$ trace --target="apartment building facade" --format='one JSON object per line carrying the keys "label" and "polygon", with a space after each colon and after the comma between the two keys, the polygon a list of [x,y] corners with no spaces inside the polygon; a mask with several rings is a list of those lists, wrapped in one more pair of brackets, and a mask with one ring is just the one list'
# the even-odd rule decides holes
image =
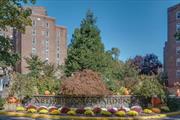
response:
{"label": "apartment building facade", "polygon": [[64,64],[67,54],[67,30],[65,27],[56,25],[56,22],[55,18],[48,16],[47,13],[46,9],[43,7],[32,6],[34,7],[30,7],[32,10],[32,14],[30,17],[32,21],[32,26],[27,26],[24,34],[16,31],[13,31],[12,28],[8,28],[9,30],[0,33],[3,33],[6,37],[6,34],[11,38],[13,39],[15,46],[15,51],[21,55],[21,60],[17,63],[16,68],[15,68],[17,72],[24,73],[28,73],[27,64],[24,58],[28,57],[32,54],[33,55],[37,55],[43,61],[47,61],[48,63],[52,63],[56,65],[59,65]]}
{"label": "apartment building facade", "polygon": [[167,73],[168,77],[168,84],[169,86],[173,86],[175,82],[180,82],[180,40],[178,40],[175,36],[176,32],[180,31],[180,4],[178,4],[169,8],[168,9],[168,23],[167,21],[168,27],[168,32],[167,41],[165,42],[164,53],[164,71]]}

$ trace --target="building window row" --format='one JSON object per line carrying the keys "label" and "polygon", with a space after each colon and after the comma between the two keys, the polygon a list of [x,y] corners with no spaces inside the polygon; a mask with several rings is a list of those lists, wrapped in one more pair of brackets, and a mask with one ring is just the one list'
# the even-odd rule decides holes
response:
{"label": "building window row", "polygon": [[176,26],[176,32],[180,32],[180,23],[177,23]]}
{"label": "building window row", "polygon": [[32,47],[32,55],[36,55],[36,48],[34,47]]}
{"label": "building window row", "polygon": [[180,11],[179,11],[177,12],[176,13],[176,19],[180,19]]}
{"label": "building window row", "polygon": [[180,78],[180,70],[176,70],[176,78]]}
{"label": "building window row", "polygon": [[56,49],[57,57],[56,55],[57,59],[56,61],[58,65],[60,62],[60,31],[58,31],[57,34],[57,38],[56,43],[57,41],[56,45]]}
{"label": "building window row", "polygon": [[32,35],[35,36],[36,34],[36,29],[33,28],[32,31]]}
{"label": "building window row", "polygon": [[45,58],[48,62],[49,57],[48,59],[49,55],[49,40],[47,39],[45,39]]}
{"label": "building window row", "polygon": [[32,47],[35,47],[36,45],[36,38],[34,36],[32,39]]}
{"label": "building window row", "polygon": [[180,58],[177,58],[176,61],[176,66],[180,66]]}
{"label": "building window row", "polygon": [[177,47],[176,48],[176,55],[180,55],[180,46],[179,46]]}
{"label": "building window row", "polygon": [[[42,20],[41,25],[47,28],[49,28],[49,23],[47,22],[43,22]],[[37,26],[37,21],[36,20],[32,20],[32,26],[33,28]],[[41,21],[41,19],[39,18],[36,19],[39,21]]]}
{"label": "building window row", "polygon": [[36,25],[36,20],[32,20],[32,27],[35,27]]}

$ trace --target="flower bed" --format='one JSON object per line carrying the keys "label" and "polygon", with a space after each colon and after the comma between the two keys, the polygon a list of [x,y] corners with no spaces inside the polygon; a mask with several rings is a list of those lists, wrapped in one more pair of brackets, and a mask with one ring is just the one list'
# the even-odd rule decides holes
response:
{"label": "flower bed", "polygon": [[102,108],[98,107],[90,108],[92,107],[78,108],[72,108],[64,107],[58,108],[53,106],[48,108],[44,106],[39,106],[39,107],[31,105],[30,105],[26,107],[20,106],[19,105],[16,109],[16,112],[22,113],[22,112],[26,114],[39,114],[50,115],[67,116],[73,116],[90,117],[117,117],[130,117],[147,116],[156,115],[160,114],[161,110],[157,108],[147,109],[141,110],[143,109],[139,106],[134,106],[130,108],[122,108],[124,107],[118,108],[111,107],[109,108]]}
{"label": "flower bed", "polygon": [[28,113],[16,112],[8,112],[0,111],[0,115],[3,115],[13,117],[27,117],[35,119],[42,118],[50,119],[53,120],[53,119],[58,120],[56,119],[61,120],[65,120],[63,119],[70,120],[97,120],[120,120],[118,119],[127,120],[137,120],[142,119],[140,120],[145,120],[150,119],[148,120],[157,119],[161,119],[166,117],[180,115],[180,110],[179,112],[175,112],[164,114],[159,114],[146,116],[142,116],[128,117],[104,117],[100,116],[102,117],[88,116],[68,116],[54,115],[38,114],[37,113],[35,114]]}

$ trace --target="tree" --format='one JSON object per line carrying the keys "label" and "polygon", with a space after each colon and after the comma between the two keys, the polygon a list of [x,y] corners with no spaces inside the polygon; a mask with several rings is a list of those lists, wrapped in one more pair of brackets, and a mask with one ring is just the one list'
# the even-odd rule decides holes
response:
{"label": "tree", "polygon": [[158,58],[155,54],[148,54],[145,56],[139,56],[139,55],[135,57],[134,58],[129,60],[129,61],[131,64],[131,66],[135,68],[139,73],[140,74],[151,75],[155,74],[153,75],[157,75],[158,74],[158,70],[163,67],[162,66],[162,65]]}
{"label": "tree", "polygon": [[162,68],[162,65],[160,61],[159,61],[157,56],[153,54],[147,54],[144,58],[143,62],[141,66],[141,74],[144,74],[149,75],[156,74],[154,75],[158,74],[159,67],[160,68]]}
{"label": "tree", "polygon": [[165,97],[165,93],[163,89],[163,87],[158,81],[156,77],[157,76],[147,77],[149,76],[145,77],[145,80],[142,80],[137,86],[136,90],[134,90],[134,94],[142,96],[148,98],[150,98],[156,95],[159,97],[163,98]]}
{"label": "tree", "polygon": [[10,41],[12,41],[8,38],[4,38],[3,36],[0,36],[0,66],[3,67],[9,66],[13,66],[15,65],[17,60],[19,59],[19,55],[13,52],[12,49],[12,45]]}
{"label": "tree", "polygon": [[151,98],[155,96],[160,97],[162,99],[166,98],[165,97],[165,92],[163,86],[158,82],[157,77],[158,76],[153,76],[141,75],[143,76],[139,76],[141,80],[139,83],[135,84],[132,91],[134,95],[136,95],[140,97],[140,99],[142,99],[144,103],[143,103],[147,108],[147,104],[150,103]]}
{"label": "tree", "polygon": [[13,80],[11,84],[12,84],[10,87],[10,95],[16,96],[22,100],[24,97],[31,97],[35,92],[35,88],[34,88],[36,84],[35,85],[36,81],[36,80],[29,76],[17,73],[18,74],[13,74]]}
{"label": "tree", "polygon": [[137,55],[132,59],[129,59],[130,65],[131,66],[137,70],[139,72],[141,72],[141,66],[143,62],[144,58],[143,56]]}
{"label": "tree", "polygon": [[0,0],[0,29],[6,29],[7,26],[12,27],[18,30],[19,31],[24,32],[25,30],[25,26],[31,25],[31,19],[29,17],[31,14],[31,10],[28,8],[24,8],[22,7],[22,3],[26,4],[29,3],[30,3],[34,4],[36,0]]}
{"label": "tree", "polygon": [[72,73],[76,71],[80,71],[84,69],[91,69],[102,73],[104,70],[108,65],[106,59],[110,59],[107,56],[107,55],[104,50],[104,46],[102,42],[101,43],[100,31],[97,26],[96,23],[96,19],[93,14],[89,9],[86,14],[86,16],[82,21],[80,27],[81,28],[76,28],[72,37],[72,40],[69,46],[68,50],[68,54],[67,59],[65,63],[65,72],[67,75],[71,75]]}
{"label": "tree", "polygon": [[119,59],[120,51],[118,48],[114,48],[114,46],[112,49],[108,51],[113,57],[114,60],[118,60]]}
{"label": "tree", "polygon": [[[13,27],[11,28],[18,30],[16,31],[24,32],[26,26],[31,25],[31,20],[29,17],[31,14],[31,10],[27,8],[23,8],[22,6],[23,2],[24,4],[31,3],[35,4],[35,0],[0,0],[0,29],[2,30],[6,30],[7,27]],[[7,66],[11,66],[15,65],[15,64],[19,59],[19,55],[13,51],[13,46],[11,42],[13,41],[8,38],[3,37],[5,36],[0,36],[0,47],[1,45],[0,52],[0,66],[7,67]]]}
{"label": "tree", "polygon": [[36,78],[39,76],[42,71],[44,66],[46,62],[47,61],[43,61],[36,55],[32,55],[29,57],[25,58],[26,62],[28,65],[27,67],[30,71],[29,75],[34,76]]}

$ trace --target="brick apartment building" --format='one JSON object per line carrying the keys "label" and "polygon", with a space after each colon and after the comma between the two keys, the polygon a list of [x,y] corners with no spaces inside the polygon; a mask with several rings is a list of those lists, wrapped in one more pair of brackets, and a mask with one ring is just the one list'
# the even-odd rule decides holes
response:
{"label": "brick apartment building", "polygon": [[17,72],[23,73],[27,73],[28,71],[26,62],[24,58],[30,56],[30,54],[37,55],[41,58],[41,60],[45,61],[45,60],[56,65],[60,65],[63,64],[67,55],[67,30],[65,27],[61,26],[57,26],[56,23],[55,18],[48,16],[45,7],[40,7],[35,6],[31,7],[32,11],[32,15],[30,17],[32,21],[32,26],[27,26],[24,34],[16,32],[13,32],[12,28],[8,28],[8,30],[6,31],[0,31],[0,35],[8,36],[14,40],[15,47],[15,51],[21,54],[21,61],[17,64],[16,69]]}
{"label": "brick apartment building", "polygon": [[168,85],[172,87],[175,82],[180,82],[180,40],[176,40],[175,35],[176,32],[179,31],[180,31],[180,4],[178,4],[169,8],[168,9],[168,38],[166,42],[165,41],[164,54],[164,69],[166,73],[167,71],[168,79]]}

